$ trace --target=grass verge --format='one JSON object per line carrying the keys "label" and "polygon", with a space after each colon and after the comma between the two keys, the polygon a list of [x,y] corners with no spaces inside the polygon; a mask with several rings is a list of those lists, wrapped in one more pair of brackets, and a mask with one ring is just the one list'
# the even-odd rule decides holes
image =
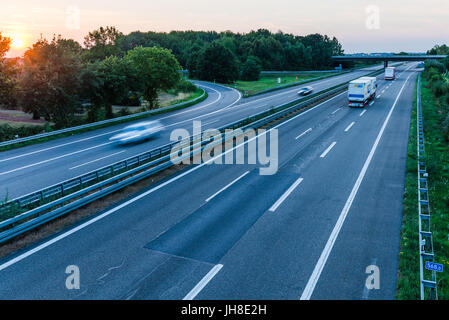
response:
{"label": "grass verge", "polygon": [[[443,264],[446,271],[442,273],[437,273],[438,295],[440,300],[449,300],[449,275],[447,271],[449,266],[449,142],[445,139],[442,129],[442,123],[444,119],[444,115],[439,104],[427,84],[426,80],[421,78],[421,94],[425,148],[426,152],[425,160],[429,177],[429,194],[431,213],[431,230],[433,234],[433,240],[435,256],[435,262]],[[399,275],[397,289],[397,299],[419,299],[419,259],[418,234],[417,173],[416,126],[416,93],[412,117],[408,150],[407,169],[400,256],[399,263]]]}
{"label": "grass verge", "polygon": [[[323,73],[306,73],[296,72],[298,73],[278,74],[274,74],[266,75],[262,76],[259,80],[255,81],[237,81],[229,86],[242,92],[245,97],[253,96],[258,94],[267,92],[277,90],[283,89],[289,87],[303,84],[320,79],[328,78],[337,75],[341,74],[341,72],[336,72],[330,73],[323,75]],[[281,83],[278,83],[278,78],[281,78]]]}

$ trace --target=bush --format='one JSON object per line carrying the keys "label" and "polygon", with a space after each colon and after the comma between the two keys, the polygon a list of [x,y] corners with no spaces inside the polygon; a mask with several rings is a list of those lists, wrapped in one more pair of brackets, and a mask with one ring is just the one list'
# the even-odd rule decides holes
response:
{"label": "bush", "polygon": [[425,63],[425,68],[426,70],[432,68],[436,68],[439,73],[443,73],[447,71],[446,68],[446,66],[442,63],[438,61],[434,60],[427,60]]}
{"label": "bush", "polygon": [[141,95],[139,93],[135,92],[129,92],[125,97],[118,102],[119,105],[124,106],[140,106],[140,99]]}
{"label": "bush", "polygon": [[4,125],[0,125],[0,141],[6,141],[29,136],[41,133],[42,133],[46,130],[41,126],[31,126],[13,127],[7,124],[2,124]]}
{"label": "bush", "polygon": [[195,92],[197,88],[194,84],[190,82],[185,80],[182,80],[176,85],[175,90],[177,92],[183,92],[188,93]]}
{"label": "bush", "polygon": [[442,123],[442,129],[445,137],[448,142],[449,140],[449,113],[448,113]]}
{"label": "bush", "polygon": [[440,80],[435,82],[432,85],[432,91],[437,98],[438,98],[448,93],[448,87],[446,83]]}
{"label": "bush", "polygon": [[90,108],[88,111],[88,122],[90,123],[105,120],[106,118],[106,111],[103,109],[105,108]]}
{"label": "bush", "polygon": [[131,114],[130,110],[127,108],[122,108],[119,112],[119,116],[126,116]]}
{"label": "bush", "polygon": [[442,81],[442,77],[441,74],[440,74],[434,73],[436,74],[432,74],[429,79],[431,83],[438,82],[438,81]]}

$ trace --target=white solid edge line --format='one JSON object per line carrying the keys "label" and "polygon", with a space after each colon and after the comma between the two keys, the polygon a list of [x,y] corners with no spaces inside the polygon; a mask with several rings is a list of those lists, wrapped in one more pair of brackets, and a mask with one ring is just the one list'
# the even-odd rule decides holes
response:
{"label": "white solid edge line", "polygon": [[356,122],[352,122],[344,131],[346,132],[350,130],[355,123]]}
{"label": "white solid edge line", "polygon": [[332,142],[330,146],[320,155],[320,158],[324,158],[336,144],[336,141]]}
{"label": "white solid edge line", "polygon": [[103,157],[96,159],[93,160],[76,166],[69,168],[69,170],[72,170],[89,164],[105,159],[124,152],[127,150],[123,150]]}
{"label": "white solid edge line", "polygon": [[272,130],[278,128],[311,111],[340,96],[347,91],[341,93],[287,120],[261,133],[250,139],[246,140],[241,144],[230,149],[189,170],[184,172],[141,194],[115,207],[100,215],[95,217],[76,227],[75,227],[52,239],[0,265],[0,271],[18,262],[47,247],[92,224],[97,221],[106,217],[128,205],[133,203],[158,190],[173,182],[178,180],[187,175],[214,161],[219,157],[221,157],[229,152],[233,152],[237,148],[250,142],[268,133]]}
{"label": "white solid edge line", "polygon": [[402,87],[383,124],[359,175],[337,221],[316,265],[300,298],[302,300],[309,300],[311,297],[324,267],[344,222],[349,211],[368,168],[376,150],[380,140],[392,114],[401,94],[411,75],[411,73]]}
{"label": "white solid edge line", "polygon": [[364,114],[367,110],[363,110],[360,114],[360,116],[363,116]]}
{"label": "white solid edge line", "polygon": [[312,128],[310,128],[308,129],[299,135],[295,138],[297,140],[298,139],[309,132],[313,131],[312,130]]}
{"label": "white solid edge line", "polygon": [[285,200],[294,190],[303,180],[303,178],[298,178],[276,202],[270,207],[269,211],[272,212],[276,211],[276,210]]}
{"label": "white solid edge line", "polygon": [[193,300],[202,290],[212,279],[221,269],[224,266],[221,264],[217,264],[210,270],[194,288],[182,299],[185,300]]}
{"label": "white solid edge line", "polygon": [[221,189],[205,200],[207,202],[208,202],[219,194],[224,191],[228,188],[233,184],[235,183],[248,174],[251,171],[246,171],[246,172],[242,174],[242,175],[235,179],[231,182]]}

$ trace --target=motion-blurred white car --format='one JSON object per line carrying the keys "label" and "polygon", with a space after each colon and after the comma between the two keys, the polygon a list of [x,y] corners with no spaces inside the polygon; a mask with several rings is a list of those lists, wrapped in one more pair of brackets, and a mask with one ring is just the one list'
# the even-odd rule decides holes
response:
{"label": "motion-blurred white car", "polygon": [[313,88],[309,86],[307,86],[302,88],[298,91],[298,95],[303,96],[307,95],[313,92]]}
{"label": "motion-blurred white car", "polygon": [[150,138],[158,134],[164,130],[164,126],[160,122],[156,120],[157,121],[149,121],[137,123],[132,125],[128,126],[121,130],[121,132],[111,137],[109,140],[122,144],[132,143],[142,141]]}

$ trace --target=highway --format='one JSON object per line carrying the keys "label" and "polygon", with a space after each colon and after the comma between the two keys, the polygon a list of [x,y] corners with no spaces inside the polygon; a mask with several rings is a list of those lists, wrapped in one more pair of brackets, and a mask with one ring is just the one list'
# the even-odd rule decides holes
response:
{"label": "highway", "polygon": [[[113,207],[109,208],[54,236],[0,260],[0,299],[394,299],[395,295],[408,136],[416,75],[416,62],[398,67],[399,74],[396,80],[388,82],[378,76],[378,95],[374,103],[363,109],[348,108],[346,93],[340,94],[275,126],[279,135],[279,169],[275,175],[259,175],[259,165],[232,165],[204,164],[191,166]],[[2,153],[2,173],[53,157],[66,152],[100,144],[113,128]],[[24,183],[26,173],[33,174],[33,179],[52,181],[52,175],[61,172],[57,180],[82,172],[69,169],[111,151],[111,146],[105,145],[95,149],[48,162],[0,176],[2,182],[13,186],[15,195],[27,190],[14,185]],[[293,98],[297,87],[242,101],[230,90],[219,107],[215,105],[200,119],[205,122],[219,119],[211,127],[217,127],[248,112],[254,113],[269,107],[272,103],[281,104]],[[70,264],[80,269],[81,288],[77,290],[67,290],[65,270]],[[367,266],[376,265],[380,271],[380,289],[366,290]],[[363,71],[312,84],[316,90],[359,76]],[[94,138],[64,147],[58,145],[104,133],[100,140]],[[190,122],[196,111],[169,120]],[[129,155],[142,150],[142,145],[129,148],[121,156]],[[44,146],[56,148],[26,156]],[[105,163],[98,160],[94,167],[86,165],[83,170],[92,169]],[[12,163],[5,159],[15,157]],[[118,159],[111,157],[106,162]]]}
{"label": "highway", "polygon": [[[170,142],[169,137],[173,129],[184,128],[192,132],[192,120],[202,120],[202,128],[217,128],[268,109],[272,106],[276,106],[298,99],[298,87],[289,88],[241,100],[241,95],[235,90],[215,84],[197,82],[209,95],[206,100],[193,107],[151,117],[161,121],[167,129],[161,136],[145,143],[123,147],[117,146],[108,140],[113,135],[131,123],[121,124],[47,142],[24,147],[0,153],[0,199],[12,199],[91,171],[111,164],[166,144]],[[317,91],[325,89],[358,77],[380,68],[380,65],[309,83]]]}

